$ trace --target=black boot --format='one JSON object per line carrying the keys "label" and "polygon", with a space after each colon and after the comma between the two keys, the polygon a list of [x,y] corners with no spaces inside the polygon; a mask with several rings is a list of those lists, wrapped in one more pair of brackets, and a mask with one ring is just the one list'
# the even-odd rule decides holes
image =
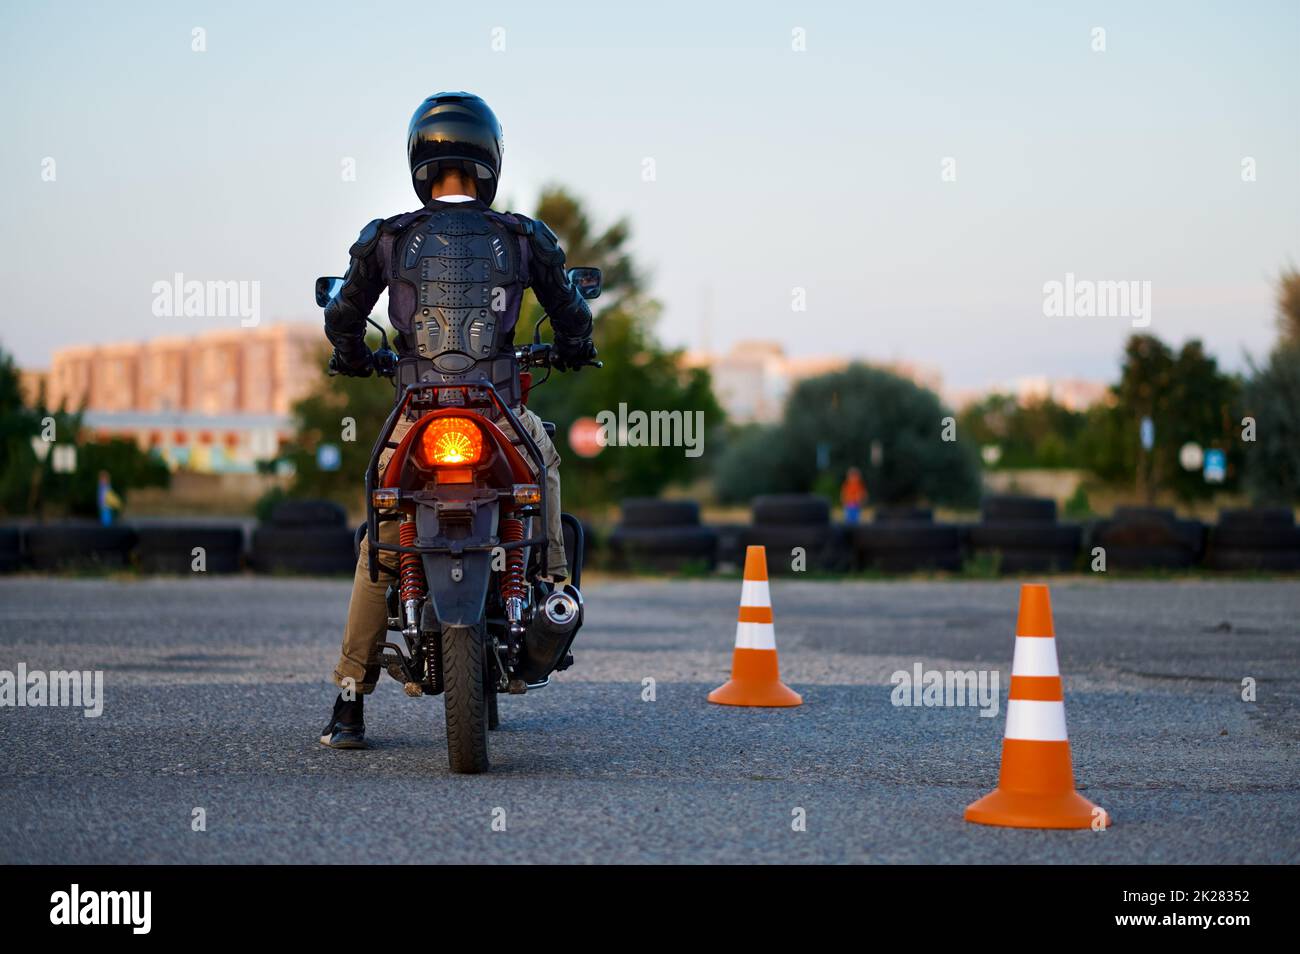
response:
{"label": "black boot", "polygon": [[321,743],[330,747],[340,749],[366,749],[364,719],[364,696],[358,694],[353,701],[345,701],[341,692],[335,702],[330,721],[324,729],[320,738]]}

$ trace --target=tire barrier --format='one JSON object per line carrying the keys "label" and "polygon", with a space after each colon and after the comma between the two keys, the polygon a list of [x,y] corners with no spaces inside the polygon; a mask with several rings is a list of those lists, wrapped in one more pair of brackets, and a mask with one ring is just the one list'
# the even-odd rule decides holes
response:
{"label": "tire barrier", "polygon": [[261,525],[253,532],[250,559],[253,569],[262,573],[284,573],[308,575],[331,575],[352,574],[356,564],[354,530],[347,526],[347,516],[344,508],[332,500],[283,500],[273,508],[269,523]]}
{"label": "tire barrier", "polygon": [[253,532],[250,559],[251,568],[260,573],[284,573],[308,575],[335,575],[350,574],[355,570],[354,531],[346,526],[324,527],[262,525]]}
{"label": "tire barrier", "polygon": [[1009,574],[1068,571],[1074,567],[1079,556],[1083,535],[1082,527],[1077,524],[1057,524],[1056,519],[1056,503],[1053,499],[1011,495],[994,495],[985,498],[981,505],[982,522],[968,528],[968,545],[973,555],[995,558],[999,572]]}
{"label": "tire barrier", "polygon": [[150,573],[185,574],[196,572],[195,564],[200,555],[195,553],[196,548],[201,548],[203,572],[214,573],[234,573],[240,570],[244,542],[242,529],[236,526],[194,525],[152,525],[139,527],[136,549],[136,562],[143,571]]}
{"label": "tire barrier", "polygon": [[1215,570],[1292,572],[1300,570],[1300,527],[1296,526],[1293,512],[1286,508],[1262,508],[1221,511],[1217,525],[1210,530],[1204,565]]}
{"label": "tire barrier", "polygon": [[672,526],[700,526],[700,513],[699,504],[692,500],[661,500],[657,498],[631,498],[620,502],[621,526],[629,528],[658,528]]}
{"label": "tire barrier", "polygon": [[874,517],[874,523],[933,523],[933,512],[932,508],[895,506],[884,506],[876,509]]}
{"label": "tire barrier", "polygon": [[[854,569],[893,573],[960,570],[965,556],[993,555],[1003,573],[1058,572],[1088,568],[1093,546],[1106,548],[1107,569],[1189,569],[1277,573],[1300,572],[1300,529],[1290,508],[1223,510],[1215,526],[1180,518],[1168,508],[1122,507],[1090,527],[1086,540],[1079,524],[1057,524],[1052,500],[1018,496],[990,496],[982,505],[983,521],[977,524],[936,524],[929,508],[889,507],[878,509],[873,523],[850,526],[831,523],[829,502],[815,495],[773,495],[754,499],[752,524],[701,525],[699,504],[690,500],[629,499],[623,502],[622,520],[600,547],[595,529],[584,525],[585,563],[627,571],[738,570],[749,545],[770,549],[770,573],[794,574],[792,550],[803,548],[805,569],[834,573]],[[244,534],[238,526],[205,524],[100,525],[89,521],[0,527],[0,572],[137,567],[146,573],[192,573],[195,547],[203,547],[207,573],[239,572]],[[256,572],[325,575],[351,574],[355,564],[352,533],[342,507],[330,501],[294,501],[279,503],[270,520],[253,530],[247,564]],[[566,525],[566,546],[574,547],[572,528]]]}
{"label": "tire barrier", "polygon": [[993,556],[997,559],[999,572],[1010,574],[1050,572],[1063,572],[1073,569],[1080,553],[1083,531],[1081,525],[1046,523],[1037,520],[974,525],[969,528],[969,546],[973,554]]}
{"label": "tire barrier", "polygon": [[750,527],[744,535],[745,546],[763,546],[773,555],[768,571],[775,576],[797,575],[795,568],[795,550],[803,550],[803,569],[825,572],[844,572],[852,567],[851,538],[847,527],[827,524],[823,526],[809,525],[774,525]]}
{"label": "tire barrier", "polygon": [[1053,499],[1018,495],[991,495],[984,498],[981,504],[981,522],[986,524],[1036,522],[1055,522],[1057,514],[1056,504]]}
{"label": "tire barrier", "polygon": [[125,525],[103,526],[93,523],[61,523],[29,526],[24,531],[23,536],[27,558],[34,570],[45,571],[72,569],[117,569],[127,567],[137,538],[136,529]]}
{"label": "tire barrier", "polygon": [[22,533],[18,527],[0,527],[0,573],[14,572],[20,569],[23,562]]}
{"label": "tire barrier", "polygon": [[727,523],[710,525],[718,532],[717,557],[718,568],[728,572],[740,572],[746,556],[745,540],[748,524]]}
{"label": "tire barrier", "polygon": [[346,509],[334,501],[315,499],[295,499],[278,502],[272,509],[269,522],[276,527],[332,527],[345,525],[347,520]]}
{"label": "tire barrier", "polygon": [[830,504],[824,497],[811,494],[777,494],[756,496],[751,503],[752,523],[756,526],[784,526],[825,525],[830,523]]}
{"label": "tire barrier", "polygon": [[1172,509],[1151,507],[1118,507],[1110,519],[1094,522],[1087,548],[1090,554],[1096,546],[1104,549],[1107,569],[1135,570],[1150,569],[1187,569],[1197,565],[1204,550],[1205,527],[1199,520],[1179,520]]}
{"label": "tire barrier", "polygon": [[610,535],[608,541],[608,563],[612,569],[628,572],[639,570],[658,572],[676,572],[694,568],[712,571],[717,561],[718,532],[713,528],[702,526],[636,527],[619,526]]}
{"label": "tire barrier", "polygon": [[847,526],[831,524],[829,502],[823,497],[811,494],[780,494],[755,497],[752,503],[752,522],[743,536],[744,547],[764,546],[773,558],[767,567],[773,575],[794,575],[795,550],[803,550],[803,569],[827,572],[840,572],[850,569],[852,561],[851,535]]}
{"label": "tire barrier", "polygon": [[607,553],[609,568],[627,572],[641,569],[653,572],[676,572],[691,568],[711,571],[716,567],[719,535],[717,529],[700,525],[699,503],[691,500],[661,500],[654,498],[630,498],[620,502],[621,521],[608,538]]}
{"label": "tire barrier", "polygon": [[852,534],[855,568],[890,573],[905,573],[928,570],[957,571],[961,569],[963,561],[961,528],[954,525],[937,524],[923,519],[907,520],[893,516],[883,519],[878,515],[874,523],[853,527]]}

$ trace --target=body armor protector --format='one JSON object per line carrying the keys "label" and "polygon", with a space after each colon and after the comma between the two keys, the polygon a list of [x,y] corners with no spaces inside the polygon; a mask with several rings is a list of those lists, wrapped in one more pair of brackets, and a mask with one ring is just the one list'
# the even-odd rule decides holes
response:
{"label": "body armor protector", "polygon": [[514,329],[505,327],[509,287],[522,282],[517,240],[506,228],[479,211],[470,209],[439,209],[405,233],[395,251],[398,276],[417,290],[409,336],[418,357],[429,361],[442,374],[462,374],[476,363],[493,357],[509,345]]}

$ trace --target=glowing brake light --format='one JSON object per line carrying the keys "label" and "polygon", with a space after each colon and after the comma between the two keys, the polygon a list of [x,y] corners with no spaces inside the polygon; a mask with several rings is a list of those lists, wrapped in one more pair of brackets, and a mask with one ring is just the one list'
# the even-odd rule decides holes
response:
{"label": "glowing brake light", "polygon": [[483,434],[478,425],[468,417],[448,416],[434,419],[424,430],[420,439],[420,450],[423,461],[430,466],[462,466],[476,464],[482,455]]}

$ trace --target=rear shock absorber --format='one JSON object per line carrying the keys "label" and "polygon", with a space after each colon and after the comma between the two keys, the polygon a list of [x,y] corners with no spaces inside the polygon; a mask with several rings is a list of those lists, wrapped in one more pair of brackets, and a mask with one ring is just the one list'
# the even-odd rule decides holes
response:
{"label": "rear shock absorber", "polygon": [[[523,618],[527,595],[524,566],[524,552],[522,546],[505,550],[505,566],[500,578],[500,594],[512,634],[522,637],[525,628]],[[517,517],[508,517],[501,520],[500,538],[503,544],[513,543],[524,540],[524,522]]]}
{"label": "rear shock absorber", "polygon": [[[419,621],[417,616],[420,602],[425,595],[426,589],[422,560],[418,554],[404,552],[400,554],[398,593],[406,616],[404,634],[413,638],[419,638]],[[408,517],[399,522],[399,543],[405,547],[415,546],[417,535],[417,528],[414,521]]]}

